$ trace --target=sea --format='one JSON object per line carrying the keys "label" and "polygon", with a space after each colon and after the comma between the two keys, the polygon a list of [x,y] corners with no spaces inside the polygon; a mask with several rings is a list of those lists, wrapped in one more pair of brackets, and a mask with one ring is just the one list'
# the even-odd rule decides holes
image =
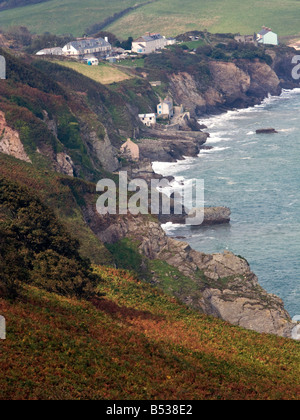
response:
{"label": "sea", "polygon": [[[228,250],[247,259],[253,272],[258,276],[259,282],[267,291],[282,298],[286,308],[292,317],[300,315],[300,88],[290,91],[284,91],[280,97],[269,97],[261,104],[248,109],[230,111],[221,115],[201,119],[200,123],[205,124],[210,135],[206,145],[214,147],[210,150],[202,150],[198,157],[185,159],[176,163],[153,163],[154,171],[165,176],[174,175],[176,182],[188,182],[194,179],[205,180],[205,206],[228,206],[232,212],[230,224],[208,227],[193,227],[168,224],[163,226],[167,234],[172,237],[182,237],[196,250],[207,253],[217,253]],[[263,128],[275,128],[279,134],[256,134],[256,130]]]}

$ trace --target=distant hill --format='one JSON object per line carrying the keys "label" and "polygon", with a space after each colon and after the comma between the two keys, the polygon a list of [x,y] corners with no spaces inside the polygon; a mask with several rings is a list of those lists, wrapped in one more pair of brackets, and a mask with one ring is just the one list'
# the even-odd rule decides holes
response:
{"label": "distant hill", "polygon": [[[300,5],[298,1],[290,0],[274,0],[270,3],[253,0],[246,2],[238,2],[234,0],[215,0],[211,2],[204,0],[186,0],[183,4],[181,0],[158,0],[154,1],[116,0],[109,2],[102,0],[86,0],[83,8],[81,0],[48,0],[48,1],[23,7],[0,11],[0,27],[8,27],[12,25],[24,25],[34,32],[41,33],[47,31],[58,34],[72,33],[77,36],[82,35],[86,29],[97,23],[109,22],[105,29],[112,31],[117,35],[126,38],[130,35],[136,36],[147,31],[158,31],[168,35],[174,35],[195,29],[202,30],[207,29],[211,32],[231,32],[252,33],[259,30],[261,26],[266,25],[271,27],[281,36],[300,35],[299,22]],[[10,4],[25,3],[24,0],[6,0]],[[111,24],[113,15],[117,18]],[[141,6],[132,10],[135,5]],[[37,0],[30,0],[30,2],[37,2]],[[128,12],[119,13],[128,10]]]}
{"label": "distant hill", "polygon": [[34,4],[41,3],[48,1],[50,0],[0,0],[0,10],[12,9],[15,8],[22,7]]}

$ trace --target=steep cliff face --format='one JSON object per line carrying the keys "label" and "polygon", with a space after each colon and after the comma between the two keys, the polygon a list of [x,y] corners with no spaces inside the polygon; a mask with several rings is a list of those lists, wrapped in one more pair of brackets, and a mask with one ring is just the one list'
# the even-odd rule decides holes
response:
{"label": "steep cliff face", "polygon": [[8,126],[6,121],[4,112],[0,111],[0,152],[14,157],[29,163],[32,163],[30,158],[26,153],[23,145],[20,139],[19,133],[15,130]]}
{"label": "steep cliff face", "polygon": [[104,169],[110,172],[116,171],[120,167],[119,162],[117,158],[118,151],[112,144],[106,129],[104,128],[105,133],[104,135],[104,139],[100,139],[96,131],[91,131],[87,125],[83,123],[81,130],[81,135],[90,151],[92,158],[96,158],[101,164]]}
{"label": "steep cliff face", "polygon": [[[116,148],[112,144],[112,138],[118,145],[119,137],[118,127],[114,127],[111,115],[104,104],[107,99],[107,107],[113,106],[107,90],[96,82],[89,87],[89,80],[78,74],[63,70],[58,66],[54,66],[56,71],[64,73],[70,84],[54,80],[55,73],[47,68],[40,70],[33,65],[31,58],[27,57],[21,59],[1,50],[0,53],[6,57],[7,67],[7,79],[0,82],[1,136],[0,151],[25,161],[45,170],[53,170],[66,175],[79,177],[94,181],[98,180],[104,170],[112,172],[118,169],[119,165]],[[90,97],[83,90],[89,89]],[[116,94],[112,97],[117,102]]]}
{"label": "steep cliff face", "polygon": [[[236,325],[262,333],[269,333],[287,337],[291,337],[294,326],[289,315],[284,308],[282,300],[276,296],[268,294],[259,284],[257,278],[245,260],[229,252],[222,254],[208,255],[192,250],[188,244],[167,237],[157,221],[142,217],[129,215],[125,217],[119,216],[98,216],[93,204],[85,209],[85,217],[94,232],[102,242],[110,244],[129,238],[138,245],[138,249],[141,255],[152,261],[162,261],[179,270],[190,281],[190,287],[180,292],[175,293],[180,300],[190,306],[206,314],[217,317]],[[160,280],[156,278],[156,272],[152,271],[152,281],[160,286]]]}
{"label": "steep cliff face", "polygon": [[252,106],[260,102],[269,95],[280,95],[283,86],[284,88],[289,79],[289,87],[296,87],[295,82],[290,81],[291,67],[291,55],[284,57],[274,57],[274,64],[271,68],[267,63],[257,60],[237,60],[234,62],[210,61],[209,65],[210,75],[211,79],[209,85],[204,88],[194,75],[185,72],[181,72],[174,74],[169,74],[169,79],[170,89],[174,97],[176,102],[182,104],[194,115],[200,116],[206,113],[217,112],[228,109]]}

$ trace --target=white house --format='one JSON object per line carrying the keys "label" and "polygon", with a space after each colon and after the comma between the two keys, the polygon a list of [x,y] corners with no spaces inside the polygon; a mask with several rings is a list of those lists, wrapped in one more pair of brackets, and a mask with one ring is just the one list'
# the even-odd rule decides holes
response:
{"label": "white house", "polygon": [[158,116],[167,116],[170,118],[172,118],[174,114],[174,106],[172,98],[168,97],[164,100],[165,101],[160,102],[157,107],[157,112]]}
{"label": "white house", "polygon": [[132,52],[140,54],[149,54],[161,49],[165,48],[168,44],[169,40],[159,34],[152,34],[148,33],[144,36],[141,36],[141,37],[133,41],[132,46]]}
{"label": "white house", "polygon": [[156,124],[156,114],[154,113],[150,114],[139,114],[139,117],[142,123],[147,126],[150,127]]}
{"label": "white house", "polygon": [[102,56],[107,56],[112,49],[111,45],[107,39],[99,38],[96,39],[92,38],[85,38],[83,39],[79,39],[76,41],[71,42],[64,46],[62,50],[64,55],[73,57],[78,58],[85,55],[90,54],[98,54]]}
{"label": "white house", "polygon": [[272,32],[271,28],[263,27],[261,31],[259,32],[257,36],[257,40],[259,44],[270,45],[278,45],[278,36],[276,33]]}

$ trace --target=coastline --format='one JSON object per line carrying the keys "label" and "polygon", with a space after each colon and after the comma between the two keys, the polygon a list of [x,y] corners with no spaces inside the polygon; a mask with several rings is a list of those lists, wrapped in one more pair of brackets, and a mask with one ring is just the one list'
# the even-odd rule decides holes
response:
{"label": "coastline", "polygon": [[[204,124],[214,119],[215,118],[220,119],[228,118],[228,114],[232,114],[237,115],[241,112],[250,112],[254,111],[257,107],[261,108],[273,101],[279,100],[283,96],[290,95],[294,93],[296,94],[300,92],[300,88],[295,88],[293,89],[283,89],[280,95],[274,96],[270,96],[266,98],[259,104],[252,107],[243,108],[239,109],[232,109],[222,113],[214,114],[210,115],[206,115],[202,118],[199,119],[199,123]],[[177,165],[183,167],[183,165],[189,165],[193,160],[198,158],[198,155],[194,157],[184,158],[184,159],[171,164],[173,169]],[[164,162],[152,162],[153,171],[157,174],[159,174],[159,167]],[[174,172],[170,172],[168,175],[174,177],[175,181],[179,181],[181,178],[174,176]],[[183,237],[178,236],[175,238],[182,241],[186,239]],[[175,223],[173,226],[173,231],[178,229],[179,225],[178,227]],[[161,176],[166,176],[166,170],[164,170]],[[167,235],[168,231],[164,229]],[[210,146],[214,146],[212,143]]]}

